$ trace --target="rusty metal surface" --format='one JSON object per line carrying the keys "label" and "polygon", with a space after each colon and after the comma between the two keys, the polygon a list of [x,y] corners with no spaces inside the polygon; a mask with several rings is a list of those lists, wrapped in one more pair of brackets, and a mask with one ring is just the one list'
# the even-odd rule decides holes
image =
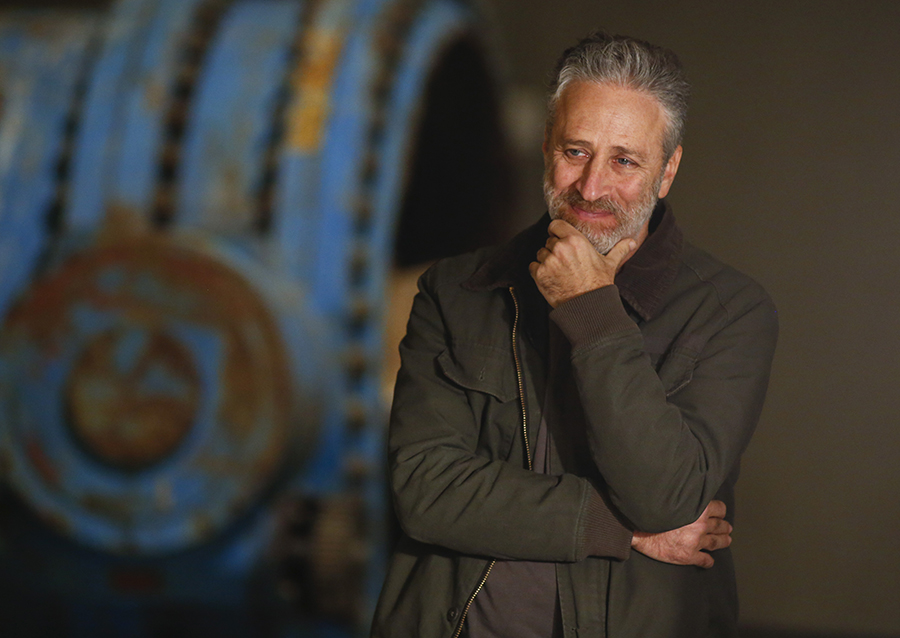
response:
{"label": "rusty metal surface", "polygon": [[355,625],[365,622],[366,609],[364,579],[367,563],[371,560],[374,548],[368,537],[366,506],[360,497],[341,495],[322,499],[308,498],[288,498],[280,503],[277,511],[279,531],[272,544],[272,553],[278,565],[278,585],[281,592],[298,608],[308,613],[335,619]]}
{"label": "rusty metal surface", "polygon": [[187,119],[182,161],[178,174],[178,195],[173,222],[181,228],[195,228],[224,235],[239,236],[253,233],[259,223],[267,147],[275,127],[274,119],[301,12],[300,3],[286,0],[235,3],[224,15],[218,35],[210,46],[191,111]]}
{"label": "rusty metal surface", "polygon": [[96,246],[76,254],[36,284],[7,317],[0,336],[1,418],[8,424],[4,446],[9,452],[13,484],[39,512],[88,544],[116,551],[161,551],[206,540],[227,525],[272,478],[287,448],[289,427],[298,428],[293,403],[298,393],[278,318],[259,291],[267,285],[247,279],[249,270],[201,244],[141,234],[131,239]]}
{"label": "rusty metal surface", "polygon": [[100,460],[115,468],[131,471],[147,468],[169,457],[188,434],[197,416],[200,397],[200,379],[189,350],[166,332],[157,329],[139,332],[131,329],[120,329],[104,333],[88,344],[74,362],[67,385],[65,402],[71,430],[86,450]]}
{"label": "rusty metal surface", "polygon": [[92,71],[84,100],[72,161],[70,190],[63,221],[64,228],[71,232],[89,233],[95,231],[105,217],[111,178],[118,172],[126,118],[127,97],[141,76],[142,55],[147,45],[158,3],[145,0],[121,0],[114,4],[109,17],[105,23],[102,48]]}
{"label": "rusty metal surface", "polygon": [[58,185],[58,166],[63,153],[66,126],[78,82],[84,68],[89,43],[96,27],[92,20],[76,16],[54,16],[40,20],[35,17],[7,21],[0,29],[0,88],[3,104],[0,114],[0,319],[14,298],[26,285],[49,238],[48,214],[57,196]]}
{"label": "rusty metal surface", "polygon": [[321,144],[331,106],[331,87],[346,37],[351,4],[345,1],[318,4],[312,18],[313,22],[304,32],[300,46],[301,62],[296,68],[291,79],[291,89],[294,99],[287,116],[287,147],[290,151],[305,154],[317,152]]}
{"label": "rusty metal surface", "polygon": [[[273,531],[275,496],[293,495],[318,503],[304,541],[312,549],[302,557],[309,617],[341,618],[341,626],[311,623],[308,635],[349,636],[347,618],[363,619],[380,586],[384,555],[378,545],[387,508],[382,481],[383,430],[386,412],[379,381],[386,275],[428,81],[444,52],[475,20],[461,1],[442,0],[121,0],[111,9],[102,49],[70,117],[71,171],[60,170],[56,180],[70,191],[54,236],[41,235],[42,265],[25,272],[31,288],[0,324],[0,467],[24,502],[50,527],[91,550],[81,553],[51,534],[33,546],[25,526],[16,542],[51,556],[47,579],[68,578],[57,591],[142,603],[149,597],[217,602],[241,600]],[[8,109],[3,27],[0,21],[0,122]],[[198,582],[195,574],[221,570],[230,571],[215,583]]]}
{"label": "rusty metal surface", "polygon": [[171,134],[168,129],[171,123],[170,115],[177,105],[179,91],[189,84],[182,82],[181,75],[185,69],[184,56],[203,26],[197,22],[209,3],[205,0],[157,0],[154,15],[147,21],[144,48],[133,52],[138,60],[133,82],[121,86],[121,106],[122,130],[113,153],[112,170],[104,197],[104,205],[128,208],[149,219],[155,210],[162,155]]}

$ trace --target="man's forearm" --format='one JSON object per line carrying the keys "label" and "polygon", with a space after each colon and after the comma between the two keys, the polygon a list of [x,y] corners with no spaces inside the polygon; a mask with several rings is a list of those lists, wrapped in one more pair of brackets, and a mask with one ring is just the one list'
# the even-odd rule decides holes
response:
{"label": "man's forearm", "polygon": [[667,398],[666,389],[645,353],[642,335],[622,307],[617,288],[611,286],[569,301],[551,314],[572,344],[572,363],[586,419],[592,456],[607,484],[611,501],[639,529],[656,533],[694,522],[718,491],[750,439],[761,409],[777,330],[772,306],[764,300],[748,304],[703,345],[686,384]]}

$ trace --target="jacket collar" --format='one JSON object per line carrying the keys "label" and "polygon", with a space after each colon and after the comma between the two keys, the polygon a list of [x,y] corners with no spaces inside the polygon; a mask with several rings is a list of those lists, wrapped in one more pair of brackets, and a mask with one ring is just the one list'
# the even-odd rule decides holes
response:
{"label": "jacket collar", "polygon": [[[677,275],[683,244],[683,235],[676,223],[670,205],[664,200],[660,200],[651,218],[649,235],[637,251],[625,264],[617,275],[615,281],[621,296],[642,319],[649,320],[658,312],[665,294]],[[491,290],[503,287],[530,287],[533,283],[528,268],[540,247],[545,243],[550,219],[546,213],[537,223],[526,229],[502,246],[463,283],[463,287],[473,290]]]}

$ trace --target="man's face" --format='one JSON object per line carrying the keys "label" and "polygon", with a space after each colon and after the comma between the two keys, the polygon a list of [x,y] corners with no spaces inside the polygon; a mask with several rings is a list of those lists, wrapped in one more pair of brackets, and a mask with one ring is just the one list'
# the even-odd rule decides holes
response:
{"label": "man's face", "polygon": [[667,121],[664,111],[655,98],[644,92],[612,85],[589,82],[576,82],[566,88],[560,99],[553,128],[543,146],[545,162],[544,194],[551,217],[567,221],[584,234],[599,252],[606,254],[621,238],[632,237],[640,243],[646,237],[649,218],[658,199],[666,195],[677,171],[681,155],[680,146],[667,162],[663,156],[663,138]]}

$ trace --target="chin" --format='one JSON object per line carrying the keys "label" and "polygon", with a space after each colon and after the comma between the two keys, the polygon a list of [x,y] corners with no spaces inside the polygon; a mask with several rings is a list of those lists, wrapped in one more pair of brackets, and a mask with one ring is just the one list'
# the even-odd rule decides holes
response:
{"label": "chin", "polygon": [[608,218],[604,217],[605,222],[610,220],[611,224],[600,223],[596,220],[592,221],[585,220],[570,210],[550,211],[551,218],[565,221],[581,232],[598,252],[605,255],[624,237],[618,221],[615,217]]}

